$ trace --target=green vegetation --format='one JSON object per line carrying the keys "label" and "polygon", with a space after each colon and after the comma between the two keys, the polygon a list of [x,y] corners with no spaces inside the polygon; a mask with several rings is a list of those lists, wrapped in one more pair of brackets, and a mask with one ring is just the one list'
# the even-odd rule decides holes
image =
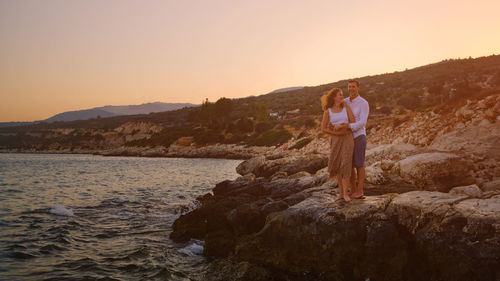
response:
{"label": "green vegetation", "polygon": [[312,138],[310,137],[305,137],[307,138],[303,138],[298,141],[292,146],[288,149],[300,149],[308,144],[312,141]]}
{"label": "green vegetation", "polygon": [[[347,79],[332,83],[289,91],[236,99],[221,98],[215,102],[205,99],[200,107],[186,108],[173,111],[140,115],[124,116],[67,122],[42,123],[13,127],[0,128],[0,148],[34,148],[88,146],[93,147],[106,146],[110,134],[116,135],[115,129],[126,123],[133,122],[144,122],[164,126],[164,130],[147,138],[125,142],[126,136],[121,135],[121,144],[118,140],[112,145],[143,146],[168,146],[183,137],[191,137],[197,145],[216,143],[236,143],[252,145],[277,145],[285,142],[291,138],[291,133],[285,129],[300,130],[317,127],[320,121],[321,113],[320,98],[322,94],[333,87],[341,87],[347,97]],[[391,126],[396,127],[403,123],[412,111],[422,111],[449,112],[465,103],[467,99],[474,99],[500,92],[500,55],[469,59],[453,59],[408,70],[357,78],[361,85],[360,94],[369,101],[371,110],[370,125],[375,119],[382,120],[391,117]],[[58,129],[75,129],[70,133],[53,133]],[[306,142],[305,136],[301,136],[301,141]],[[299,148],[299,141],[293,147]]]}
{"label": "green vegetation", "polygon": [[292,134],[288,131],[284,129],[278,129],[276,130],[269,130],[259,135],[256,135],[251,138],[248,139],[247,142],[248,145],[261,146],[275,146],[280,145],[284,143],[289,140],[292,136]]}

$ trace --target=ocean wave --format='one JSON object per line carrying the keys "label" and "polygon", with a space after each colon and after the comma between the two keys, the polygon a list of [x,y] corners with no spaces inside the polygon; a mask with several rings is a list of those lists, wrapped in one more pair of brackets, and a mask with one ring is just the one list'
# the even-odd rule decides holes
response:
{"label": "ocean wave", "polygon": [[198,240],[192,240],[192,242],[188,245],[185,247],[178,250],[176,250],[180,253],[190,256],[201,255],[203,252],[203,247],[204,241]]}
{"label": "ocean wave", "polygon": [[52,214],[60,216],[72,216],[74,215],[72,210],[67,208],[60,204],[56,204],[48,211]]}

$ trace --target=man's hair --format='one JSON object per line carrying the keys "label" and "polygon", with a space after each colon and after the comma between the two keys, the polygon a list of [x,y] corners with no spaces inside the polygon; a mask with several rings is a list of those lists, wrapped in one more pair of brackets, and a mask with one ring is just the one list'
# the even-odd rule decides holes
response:
{"label": "man's hair", "polygon": [[353,80],[349,80],[348,83],[348,84],[351,83],[355,83],[357,86],[358,88],[360,85],[360,84],[357,80],[351,79]]}

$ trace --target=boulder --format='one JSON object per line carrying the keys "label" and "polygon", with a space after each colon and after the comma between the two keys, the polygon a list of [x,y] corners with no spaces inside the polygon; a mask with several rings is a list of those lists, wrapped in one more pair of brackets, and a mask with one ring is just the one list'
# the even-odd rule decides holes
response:
{"label": "boulder", "polygon": [[399,175],[403,180],[422,189],[429,190],[437,190],[446,192],[455,186],[474,184],[474,180],[470,174],[471,168],[471,164],[461,157],[455,154],[449,153],[434,152],[432,153],[424,153],[411,156],[400,161],[395,164],[392,171]]}
{"label": "boulder", "polygon": [[244,161],[237,166],[236,168],[236,172],[241,175],[245,175],[251,173],[255,173],[253,172],[257,170],[257,168],[261,166],[265,163],[266,159],[264,156],[258,156],[245,161]]}
{"label": "boulder", "polygon": [[481,197],[482,193],[481,189],[476,185],[475,184],[473,185],[456,187],[452,188],[449,192],[450,194],[454,194],[465,195],[469,197],[477,198]]}
{"label": "boulder", "polygon": [[280,211],[284,210],[288,208],[288,204],[284,201],[280,201],[273,201],[268,203],[262,207],[261,212],[266,215],[270,214],[271,213]]}
{"label": "boulder", "polygon": [[208,268],[203,280],[208,281],[265,281],[272,280],[272,276],[268,272],[266,269],[250,263],[248,262],[240,262],[229,259],[219,259],[214,261],[209,264]]}
{"label": "boulder", "polygon": [[383,167],[387,167],[386,165],[382,166],[381,160],[365,168],[366,174],[366,179],[365,177],[366,182],[378,185],[384,184],[389,182],[390,181],[388,177],[385,174]]}
{"label": "boulder", "polygon": [[482,185],[481,189],[484,191],[493,191],[500,190],[500,179],[498,179],[496,180],[487,182]]}
{"label": "boulder", "polygon": [[381,161],[385,161],[389,160],[396,161],[403,159],[415,154],[419,153],[421,149],[411,144],[386,144],[384,145],[380,145],[367,150],[365,155],[366,159],[366,165],[368,166],[376,162]]}

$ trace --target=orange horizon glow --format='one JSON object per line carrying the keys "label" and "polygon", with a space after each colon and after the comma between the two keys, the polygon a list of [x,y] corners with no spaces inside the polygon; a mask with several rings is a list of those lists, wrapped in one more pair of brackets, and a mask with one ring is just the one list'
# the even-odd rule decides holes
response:
{"label": "orange horizon glow", "polygon": [[150,102],[191,103],[199,104],[206,98],[213,102],[222,97],[235,98],[264,94],[279,88],[298,86],[314,86],[344,79],[404,70],[448,59],[487,56],[500,53],[500,38],[498,34],[500,1],[420,1],[413,3],[402,1],[275,1],[116,1],[56,1],[0,0],[0,122],[41,120],[62,112],[111,105],[141,104]]}

